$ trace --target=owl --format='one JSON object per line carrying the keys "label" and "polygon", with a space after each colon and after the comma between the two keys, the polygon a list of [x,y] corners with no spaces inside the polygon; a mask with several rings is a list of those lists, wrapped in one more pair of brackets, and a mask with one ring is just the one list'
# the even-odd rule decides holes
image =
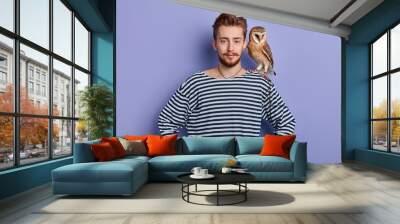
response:
{"label": "owl", "polygon": [[273,58],[270,46],[267,42],[266,31],[264,27],[257,26],[252,28],[249,34],[249,42],[247,48],[249,55],[257,64],[258,65],[256,69],[259,72],[263,74],[274,73],[272,74],[276,75],[273,68],[274,65]]}

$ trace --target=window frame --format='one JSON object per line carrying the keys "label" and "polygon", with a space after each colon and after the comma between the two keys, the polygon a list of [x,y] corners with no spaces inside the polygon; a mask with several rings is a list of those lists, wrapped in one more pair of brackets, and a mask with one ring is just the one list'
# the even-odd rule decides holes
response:
{"label": "window frame", "polygon": [[[369,43],[368,42],[369,54],[369,100],[369,149],[373,151],[377,151],[382,152],[399,155],[400,152],[393,152],[392,150],[391,121],[400,121],[400,117],[392,117],[392,105],[391,93],[392,89],[391,82],[392,76],[399,72],[400,72],[400,67],[391,69],[391,30],[397,26],[400,25],[400,21],[397,21],[388,28]],[[382,77],[386,77],[386,83],[387,91],[386,95],[387,99],[387,104],[386,106],[387,114],[386,118],[373,118],[373,82],[374,80]],[[373,72],[373,44],[386,34],[387,36],[387,64],[386,71],[382,73],[374,75]],[[372,125],[374,121],[386,121],[387,130],[386,131],[387,138],[386,139],[386,151],[374,148],[373,135],[373,125]]]}
{"label": "window frame", "polygon": [[[75,109],[73,106],[70,116],[59,116],[53,115],[53,98],[54,94],[53,89],[53,59],[57,60],[71,67],[71,80],[72,88],[71,92],[73,96],[70,103],[74,106],[75,100],[75,90],[74,86],[75,78],[75,69],[87,74],[89,78],[88,86],[92,86],[92,65],[91,56],[92,42],[91,44],[92,31],[75,10],[64,0],[58,0],[67,8],[71,11],[71,16],[70,20],[72,29],[70,34],[71,36],[71,58],[67,59],[53,51],[53,25],[54,21],[53,14],[53,0],[48,0],[49,4],[49,50],[27,39],[20,35],[20,0],[13,0],[14,19],[14,30],[12,31],[0,26],[0,35],[13,39],[13,56],[12,73],[14,80],[14,108],[13,112],[4,112],[0,111],[0,116],[8,117],[12,117],[13,121],[13,153],[14,157],[13,166],[0,168],[0,172],[17,168],[73,156],[75,139],[75,127],[79,117],[75,117]],[[45,88],[48,93],[44,92],[48,97],[48,106],[49,110],[46,115],[20,113],[20,87],[21,83],[20,76],[20,43],[48,56],[49,60],[48,65],[48,80]],[[41,160],[37,162],[21,164],[20,157],[19,143],[20,139],[20,118],[43,118],[47,119],[48,125],[47,147],[48,155]],[[53,155],[54,150],[52,133],[53,131],[53,123],[58,120],[71,121],[71,153],[67,155],[57,156]],[[75,63],[75,18],[81,23],[88,32],[88,53],[89,60],[88,70]],[[27,64],[26,82],[33,81],[34,85],[42,82],[41,76],[42,72],[39,72],[39,80],[36,79],[36,69],[33,70],[33,79],[30,79],[29,68],[32,68]],[[37,95],[42,97],[42,94]]]}

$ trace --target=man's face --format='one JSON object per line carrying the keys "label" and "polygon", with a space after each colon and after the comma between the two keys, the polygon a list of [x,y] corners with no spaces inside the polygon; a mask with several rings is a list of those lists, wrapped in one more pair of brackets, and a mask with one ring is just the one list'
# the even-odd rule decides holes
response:
{"label": "man's face", "polygon": [[216,40],[213,41],[213,46],[217,51],[220,63],[228,67],[232,67],[236,65],[240,62],[241,55],[243,51],[246,47],[246,43],[245,39],[243,35],[243,29],[239,26],[220,26],[217,33]]}

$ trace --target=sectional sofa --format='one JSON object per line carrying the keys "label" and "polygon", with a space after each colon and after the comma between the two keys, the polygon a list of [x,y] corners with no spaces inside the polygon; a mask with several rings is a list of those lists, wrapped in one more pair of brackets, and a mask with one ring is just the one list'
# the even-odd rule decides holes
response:
{"label": "sectional sofa", "polygon": [[212,172],[217,172],[232,159],[236,160],[241,167],[246,169],[256,177],[256,181],[263,182],[305,182],[307,167],[307,143],[294,142],[290,151],[290,159],[273,156],[262,156],[258,155],[263,145],[264,137],[182,137],[177,140],[176,145],[177,155],[159,156],[151,158],[146,156],[129,156],[116,160],[104,162],[96,162],[91,150],[90,144],[100,143],[97,141],[93,141],[75,144],[75,149],[72,164],[60,167],[52,171],[52,185],[54,194],[83,195],[132,195],[142,186],[149,181],[154,182],[175,181],[178,175],[189,172],[194,167],[199,166],[208,169]]}

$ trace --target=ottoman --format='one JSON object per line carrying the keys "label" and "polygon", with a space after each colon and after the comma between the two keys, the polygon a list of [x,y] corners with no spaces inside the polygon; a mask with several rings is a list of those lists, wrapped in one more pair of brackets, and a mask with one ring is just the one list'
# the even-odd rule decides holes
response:
{"label": "ottoman", "polygon": [[137,191],[141,186],[147,182],[148,178],[148,165],[146,159],[128,158],[113,161],[103,162],[75,163],[58,168],[52,171],[53,189],[53,194],[84,195],[131,195]]}

